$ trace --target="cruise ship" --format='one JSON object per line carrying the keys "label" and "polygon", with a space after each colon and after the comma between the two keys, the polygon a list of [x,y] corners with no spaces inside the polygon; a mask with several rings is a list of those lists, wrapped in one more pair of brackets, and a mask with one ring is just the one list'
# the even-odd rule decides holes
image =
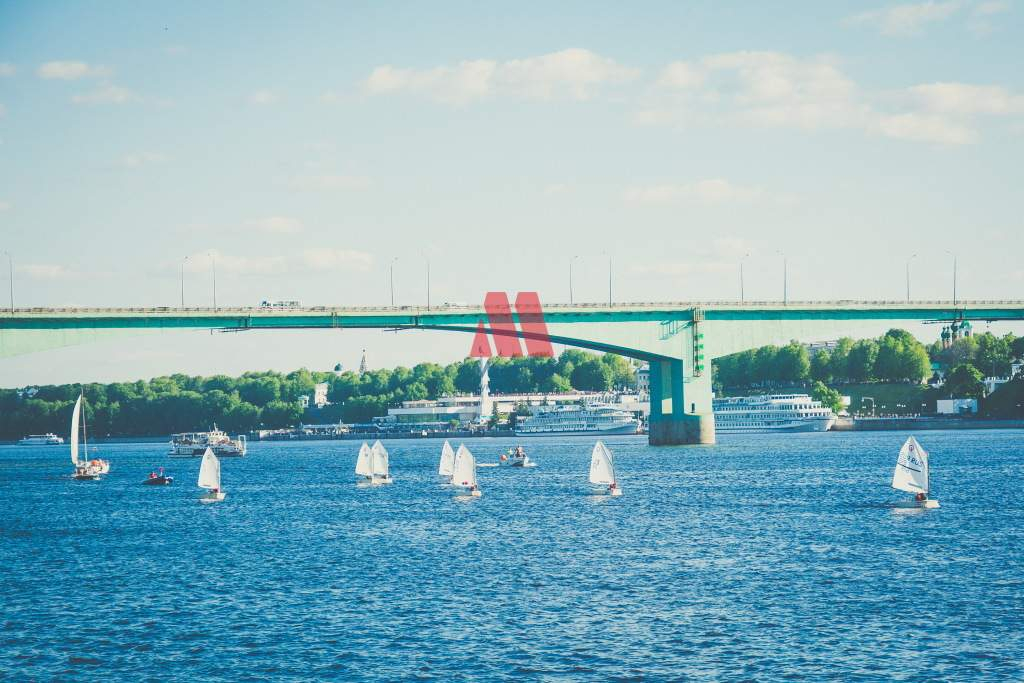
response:
{"label": "cruise ship", "polygon": [[64,439],[52,433],[48,433],[43,435],[30,435],[23,438],[18,442],[18,445],[26,446],[27,445],[59,445],[64,444]]}
{"label": "cruise ship", "polygon": [[721,398],[713,401],[716,433],[789,432],[820,432],[829,430],[835,422],[836,416],[832,411],[806,394],[774,394],[754,396]]}
{"label": "cruise ship", "polygon": [[561,406],[542,410],[518,422],[515,429],[515,435],[523,436],[570,435],[574,434],[591,435],[637,434],[640,422],[629,412],[608,404],[593,404],[585,406],[574,404]]}
{"label": "cruise ship", "polygon": [[171,448],[169,455],[173,457],[198,457],[203,455],[207,447],[211,448],[215,455],[219,457],[240,457],[246,455],[247,449],[247,443],[245,435],[240,435],[233,439],[214,425],[213,429],[208,432],[181,433],[172,435]]}

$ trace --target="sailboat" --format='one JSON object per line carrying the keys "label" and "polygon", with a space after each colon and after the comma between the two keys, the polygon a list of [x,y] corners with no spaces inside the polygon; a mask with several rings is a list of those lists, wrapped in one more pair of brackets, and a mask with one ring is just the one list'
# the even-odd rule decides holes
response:
{"label": "sailboat", "polygon": [[357,476],[367,479],[372,479],[372,468],[371,464],[372,454],[372,450],[365,441],[361,446],[357,458],[355,472]]}
{"label": "sailboat", "polygon": [[212,503],[224,500],[226,494],[221,488],[221,467],[218,459],[211,448],[207,447],[202,459],[197,485],[201,488],[207,489],[207,493],[200,497],[200,503]]}
{"label": "sailboat", "polygon": [[621,496],[622,492],[617,483],[615,475],[612,454],[601,441],[597,441],[592,452],[592,456],[589,477],[590,484],[608,485],[607,493],[612,496]]}
{"label": "sailboat", "polygon": [[[80,393],[74,408],[71,421],[70,438],[70,445],[71,459],[75,469],[72,477],[77,480],[98,480],[101,474],[109,473],[109,463],[103,460],[95,459],[91,461],[87,460],[88,455],[87,432],[83,407],[84,393]],[[79,445],[80,435],[83,443],[83,450],[87,459],[79,459]],[[81,423],[81,435],[79,428]]]}
{"label": "sailboat", "polygon": [[442,449],[438,471],[438,474],[450,483],[454,469],[455,453],[450,444],[446,439]]}
{"label": "sailboat", "polygon": [[371,483],[376,484],[389,484],[393,482],[389,472],[389,456],[387,451],[379,440],[374,443],[371,452]]}
{"label": "sailboat", "polygon": [[914,500],[902,502],[901,507],[939,508],[939,501],[928,498],[929,488],[929,470],[928,453],[917,441],[914,437],[910,435],[900,450],[893,476],[891,486],[895,489],[915,494]]}
{"label": "sailboat", "polygon": [[480,497],[482,493],[479,488],[477,480],[475,456],[461,443],[455,455],[453,468],[452,483],[455,486],[469,489],[469,495],[473,497]]}

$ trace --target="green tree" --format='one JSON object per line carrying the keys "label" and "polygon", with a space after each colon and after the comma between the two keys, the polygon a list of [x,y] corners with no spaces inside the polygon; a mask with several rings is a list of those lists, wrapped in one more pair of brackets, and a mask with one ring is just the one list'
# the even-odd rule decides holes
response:
{"label": "green tree", "polygon": [[874,367],[878,352],[878,343],[873,340],[859,340],[851,347],[847,360],[847,376],[851,381],[858,382],[871,381],[874,377]]}
{"label": "green tree", "polygon": [[796,341],[792,341],[776,353],[775,360],[774,379],[786,383],[802,382],[808,378],[810,370],[810,362],[806,348]]}
{"label": "green tree", "polygon": [[454,384],[457,391],[461,393],[472,394],[477,392],[480,386],[481,372],[481,367],[479,359],[467,358],[457,364],[455,374]]}
{"label": "green tree", "polygon": [[810,359],[810,378],[818,382],[827,382],[831,381],[833,376],[832,371],[833,367],[832,360],[832,354],[826,349],[821,349],[814,354]]}
{"label": "green tree", "polygon": [[611,369],[605,364],[595,359],[591,358],[575,366],[571,378],[571,382],[574,388],[581,391],[606,391],[611,390],[613,374]]}
{"label": "green tree", "polygon": [[951,370],[946,376],[943,391],[950,398],[981,398],[984,393],[983,374],[971,364],[960,364]]}
{"label": "green tree", "polygon": [[830,354],[830,369],[832,378],[848,381],[850,377],[849,366],[849,355],[855,343],[854,340],[848,337],[843,337],[838,339],[835,347]]}
{"label": "green tree", "polygon": [[828,387],[822,381],[816,381],[813,386],[812,391],[812,398],[830,409],[837,414],[843,409],[842,399],[842,395],[837,391]]}

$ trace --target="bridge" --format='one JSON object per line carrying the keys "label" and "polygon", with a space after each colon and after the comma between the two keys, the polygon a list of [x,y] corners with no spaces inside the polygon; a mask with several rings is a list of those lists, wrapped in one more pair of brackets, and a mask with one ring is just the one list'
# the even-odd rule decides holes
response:
{"label": "bridge", "polygon": [[0,311],[0,358],[95,341],[112,335],[141,334],[148,331],[198,329],[257,333],[261,330],[373,328],[477,333],[480,327],[493,338],[512,337],[529,341],[547,339],[554,343],[612,353],[647,361],[650,365],[651,400],[650,437],[651,445],[715,443],[710,362],[713,358],[767,344],[833,339],[839,336],[876,336],[901,323],[938,323],[1000,321],[1024,321],[1024,301],[960,301],[706,302],[591,304],[544,304],[545,331],[539,334],[529,320],[510,310],[512,325],[493,325],[483,306],[361,307],[326,306],[293,308],[17,308]]}

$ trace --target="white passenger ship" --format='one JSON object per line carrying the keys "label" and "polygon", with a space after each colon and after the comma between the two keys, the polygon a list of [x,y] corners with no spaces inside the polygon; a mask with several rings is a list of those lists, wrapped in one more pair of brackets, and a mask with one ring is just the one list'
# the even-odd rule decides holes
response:
{"label": "white passenger ship", "polygon": [[208,432],[181,433],[172,435],[170,457],[201,457],[208,446],[218,457],[240,457],[246,455],[247,449],[247,443],[245,435],[240,435],[233,439],[214,425],[213,429]]}
{"label": "white passenger ship", "polygon": [[713,404],[716,432],[721,433],[777,432],[821,432],[829,430],[835,422],[836,417],[832,410],[805,394],[775,394],[714,399]]}
{"label": "white passenger ship", "polygon": [[514,432],[518,436],[538,436],[576,434],[595,435],[637,434],[640,422],[630,412],[605,404],[592,404],[587,406],[575,405],[564,405],[540,411],[518,422]]}
{"label": "white passenger ship", "polygon": [[18,442],[18,445],[26,446],[29,445],[59,445],[64,444],[64,439],[52,433],[48,433],[43,435],[30,435],[23,438]]}

